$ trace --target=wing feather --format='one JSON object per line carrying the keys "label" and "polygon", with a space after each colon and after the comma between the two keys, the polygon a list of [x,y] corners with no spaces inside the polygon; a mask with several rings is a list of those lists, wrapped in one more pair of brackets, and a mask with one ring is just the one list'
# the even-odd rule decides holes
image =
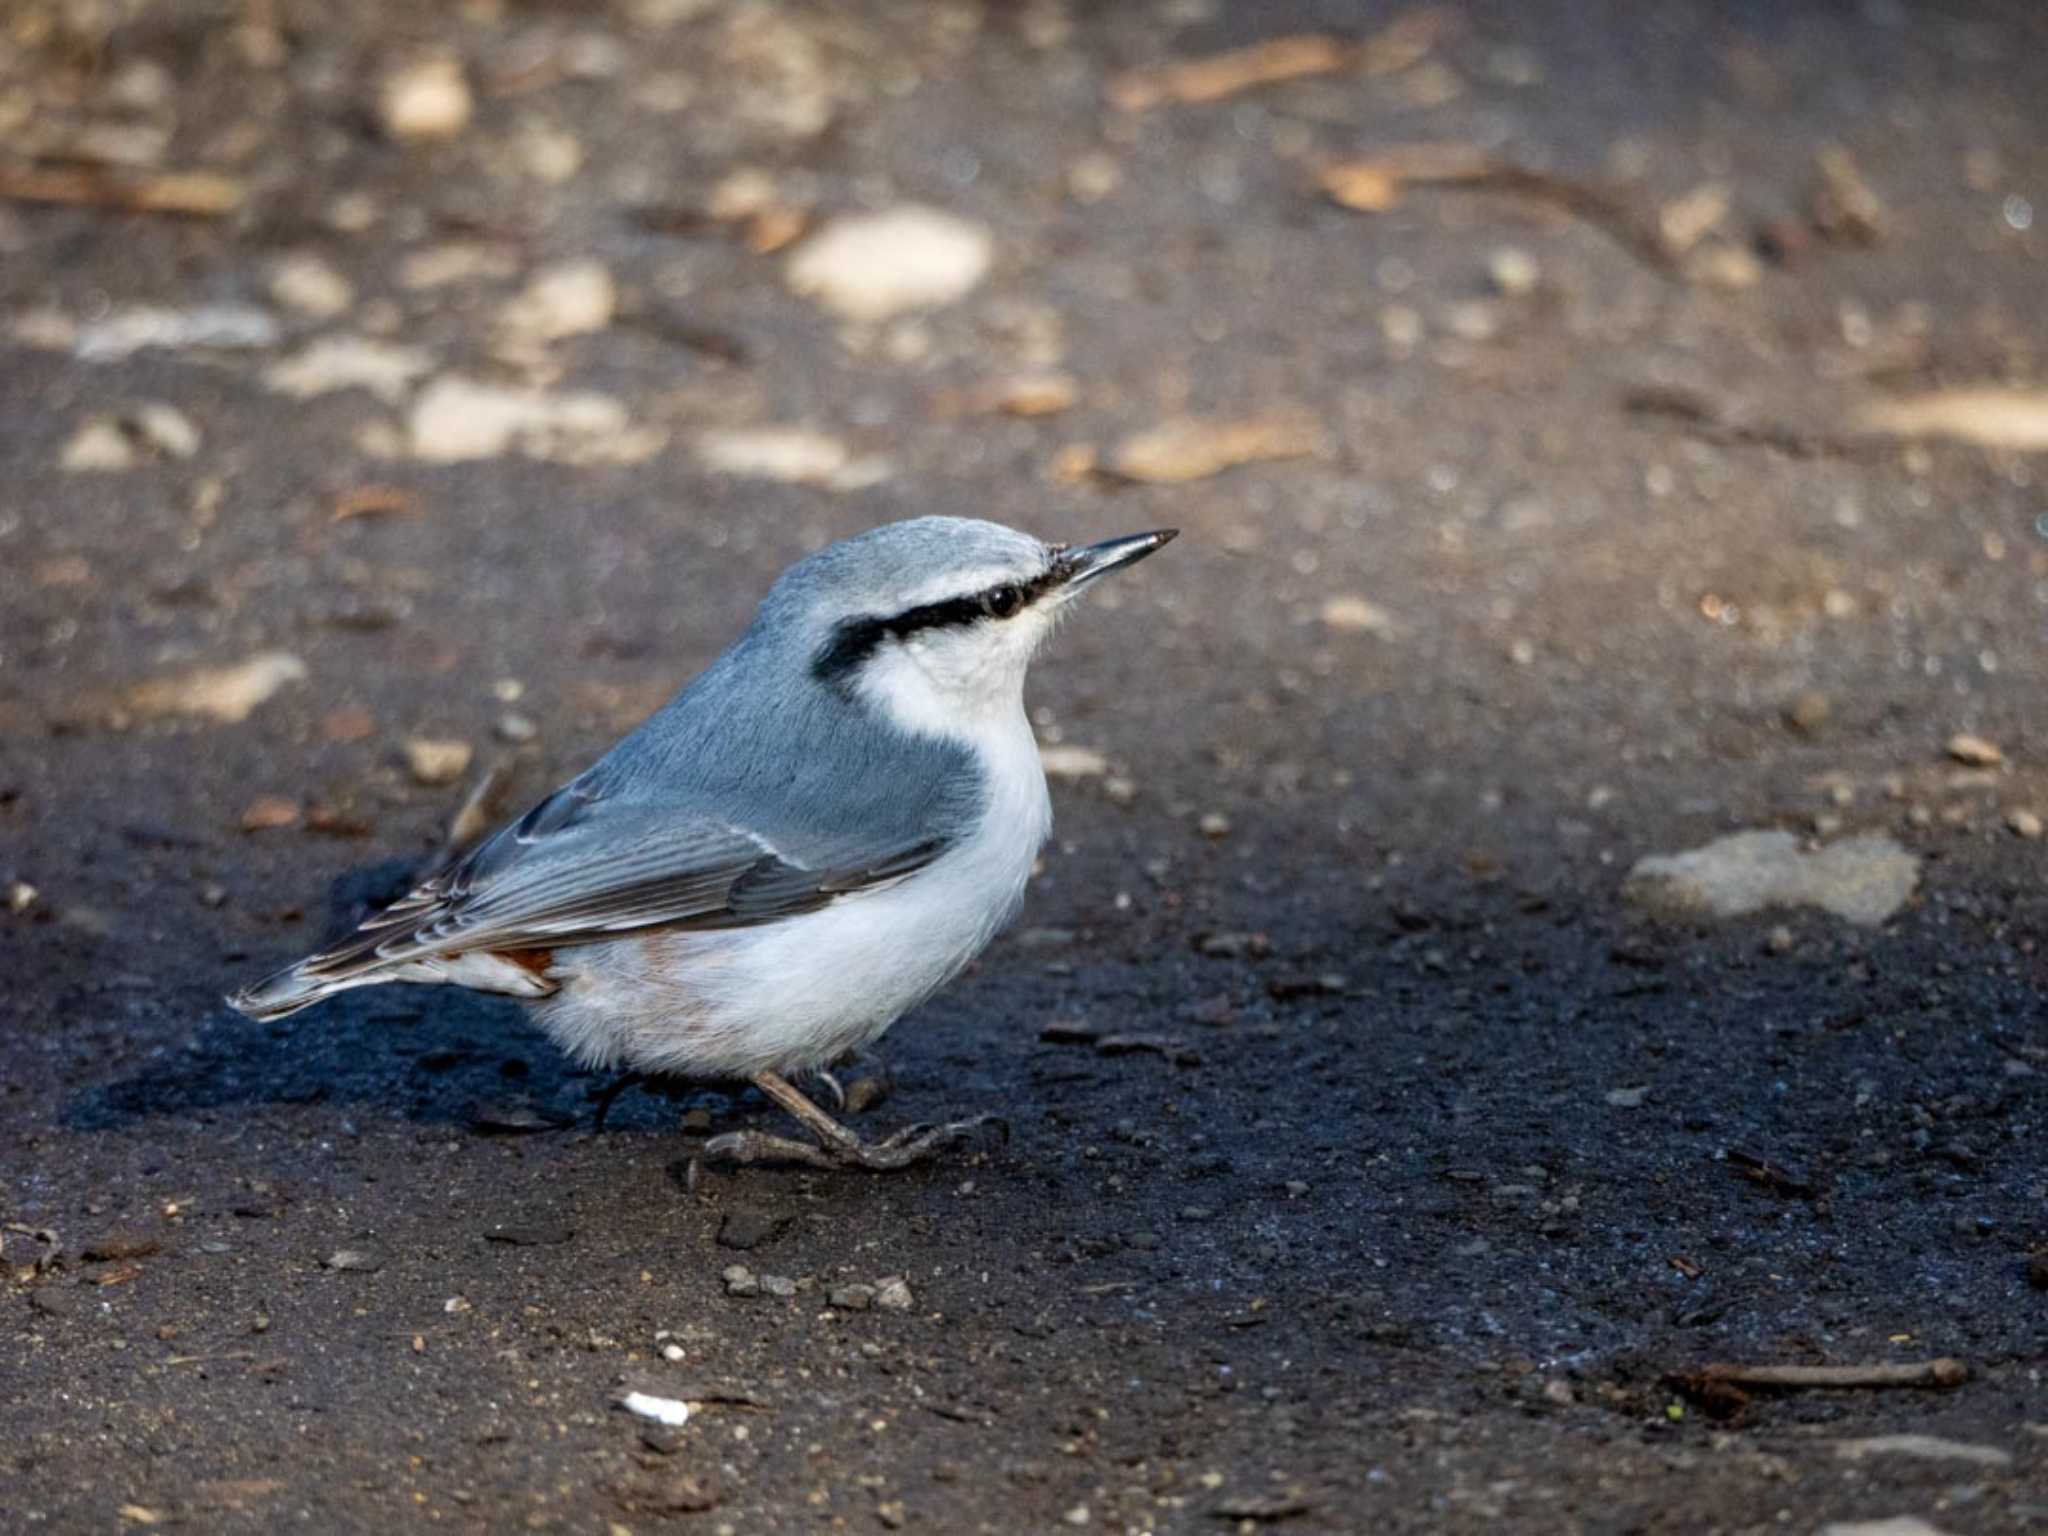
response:
{"label": "wing feather", "polygon": [[611,798],[587,775],[557,791],[460,861],[369,919],[345,942],[300,964],[307,979],[339,979],[426,956],[450,956],[475,951],[562,947],[651,927],[726,928],[753,925],[815,909],[845,895],[902,877],[933,861],[949,844],[943,836],[865,846],[849,836],[813,837],[801,849],[785,850],[754,830],[708,814],[675,814]]}

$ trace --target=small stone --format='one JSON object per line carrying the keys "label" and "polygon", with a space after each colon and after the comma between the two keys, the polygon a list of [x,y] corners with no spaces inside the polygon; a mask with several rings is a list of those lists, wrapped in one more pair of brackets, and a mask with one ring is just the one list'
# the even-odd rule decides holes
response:
{"label": "small stone", "polygon": [[552,185],[561,184],[573,178],[583,167],[586,156],[581,142],[570,132],[547,122],[531,121],[522,126],[513,139],[513,148],[521,169],[535,180]]}
{"label": "small stone", "polygon": [[1532,292],[1539,283],[1541,275],[1537,261],[1530,253],[1517,247],[1503,247],[1494,251],[1489,259],[1488,270],[1490,279],[1497,290],[1505,296],[1518,297]]}
{"label": "small stone", "polygon": [[61,1318],[71,1316],[77,1309],[78,1297],[75,1291],[52,1284],[45,1284],[30,1290],[28,1294],[29,1304],[32,1309],[46,1317]]}
{"label": "small stone", "polygon": [[1659,212],[1658,229],[1665,251],[1674,256],[1683,255],[1719,226],[1730,210],[1733,190],[1726,182],[1710,181],[1699,185],[1664,205]]}
{"label": "small stone", "polygon": [[851,1283],[835,1287],[828,1293],[828,1304],[837,1309],[852,1311],[866,1311],[874,1304],[876,1292],[871,1284]]}
{"label": "small stone", "polygon": [[1767,937],[1765,947],[1768,953],[1782,955],[1790,953],[1795,946],[1795,938],[1791,929],[1784,925],[1777,925],[1771,929]]}
{"label": "small stone", "polygon": [[686,1358],[686,1352],[682,1346],[673,1342],[666,1342],[659,1348],[663,1359],[670,1363],[682,1363]]}
{"label": "small stone", "polygon": [[1784,710],[1784,718],[1788,725],[1805,734],[1813,734],[1826,724],[1832,714],[1832,704],[1827,694],[1818,690],[1809,689],[1801,692],[1788,702]]}
{"label": "small stone", "polygon": [[738,1251],[748,1251],[767,1246],[786,1232],[794,1224],[795,1216],[746,1208],[729,1210],[722,1219],[716,1240],[719,1246]]}
{"label": "small stone", "polygon": [[885,1528],[891,1530],[903,1529],[907,1519],[907,1511],[905,1503],[900,1500],[880,1502],[876,1508],[876,1515],[879,1522]]}
{"label": "small stone", "polygon": [[65,445],[59,460],[62,470],[73,473],[120,472],[133,468],[138,456],[134,444],[118,422],[111,418],[101,417],[86,422]]}
{"label": "small stone", "polygon": [[617,287],[608,269],[595,260],[577,260],[554,265],[537,272],[520,294],[507,305],[501,315],[501,324],[509,336],[520,341],[544,343],[603,330],[610,325],[617,308]]}
{"label": "small stone", "polygon": [[87,1242],[80,1250],[81,1257],[90,1262],[102,1262],[138,1259],[155,1255],[162,1251],[161,1239],[147,1233],[117,1228]]}
{"label": "small stone", "polygon": [[1973,767],[1987,768],[2001,765],[2004,761],[2002,750],[1998,745],[1982,737],[1967,733],[1957,733],[1946,742],[1946,752],[1955,761]]}
{"label": "small stone", "polygon": [[760,1294],[761,1288],[759,1279],[747,1266],[736,1264],[725,1268],[721,1274],[726,1294],[735,1297],[751,1297]]}
{"label": "small stone", "polygon": [[1115,191],[1122,182],[1122,171],[1116,160],[1105,152],[1093,151],[1080,156],[1067,168],[1066,179],[1068,194],[1077,204],[1092,205],[1101,202]]}
{"label": "small stone", "polygon": [[1500,320],[1499,310],[1491,303],[1481,300],[1468,300],[1451,305],[1445,313],[1445,328],[1453,335],[1463,340],[1476,343],[1491,340],[1499,332]]}
{"label": "small stone", "polygon": [[783,1298],[796,1296],[798,1288],[794,1280],[784,1276],[769,1274],[763,1274],[760,1278],[760,1288],[765,1295]]}
{"label": "small stone", "polygon": [[27,911],[36,903],[39,893],[36,887],[24,881],[16,880],[9,883],[5,891],[6,903],[9,912],[17,915]]}
{"label": "small stone", "polygon": [[285,797],[270,795],[261,795],[250,801],[239,818],[240,831],[251,832],[281,829],[297,824],[302,813],[299,804]]}
{"label": "small stone", "polygon": [[1198,820],[1197,829],[1202,837],[1212,840],[1219,840],[1228,836],[1232,830],[1232,823],[1226,815],[1214,811],[1203,814]]}
{"label": "small stone", "polygon": [[1041,767],[1049,778],[1076,780],[1107,774],[1109,761],[1101,752],[1080,745],[1064,744],[1040,747]]}
{"label": "small stone", "polygon": [[469,742],[458,739],[414,737],[406,740],[403,748],[408,769],[416,782],[424,786],[443,786],[455,781],[468,771],[473,757],[473,749]]}
{"label": "small stone", "polygon": [[2006,815],[2006,825],[2013,834],[2027,840],[2040,839],[2044,833],[2044,819],[2034,811],[2024,808],[2015,808]]}
{"label": "small stone", "polygon": [[445,140],[458,136],[469,125],[474,109],[473,95],[459,60],[449,56],[434,56],[408,61],[389,72],[380,83],[377,106],[379,123],[388,137],[400,142]]}
{"label": "small stone", "polygon": [[908,1312],[915,1306],[914,1295],[906,1280],[899,1276],[886,1276],[875,1282],[874,1305],[883,1310],[897,1312]]}
{"label": "small stone", "polygon": [[1744,291],[1755,287],[1761,280],[1763,269],[1758,258],[1748,247],[1715,240],[1702,246],[1688,257],[1685,266],[1686,276],[1701,286],[1728,291]]}
{"label": "small stone", "polygon": [[340,1249],[331,1254],[324,1262],[328,1269],[340,1272],[376,1273],[384,1266],[384,1259],[380,1254],[368,1249]]}
{"label": "small stone", "polygon": [[285,307],[318,319],[331,318],[347,310],[354,301],[354,288],[347,278],[320,256],[309,253],[295,253],[284,258],[273,268],[269,286],[272,298]]}
{"label": "small stone", "polygon": [[1328,599],[1320,608],[1319,619],[1324,626],[1334,630],[1367,633],[1383,639],[1394,637],[1396,629],[1395,619],[1385,608],[1359,595],[1343,595]]}
{"label": "small stone", "polygon": [[629,1390],[618,1399],[618,1406],[627,1412],[668,1428],[679,1428],[686,1425],[692,1413],[689,1404],[681,1400]]}
{"label": "small stone", "polygon": [[173,458],[188,459],[196,455],[201,445],[201,432],[184,413],[165,403],[153,402],[138,407],[133,416],[133,428],[138,437],[149,446]]}
{"label": "small stone", "polygon": [[850,215],[832,221],[792,253],[785,273],[790,288],[853,322],[879,323],[902,313],[954,303],[981,283],[993,262],[994,240],[987,228],[932,208],[911,205],[873,214]]}
{"label": "small stone", "polygon": [[1544,1399],[1559,1406],[1571,1406],[1576,1400],[1575,1394],[1569,1382],[1559,1378],[1550,1378],[1543,1383],[1542,1392]]}
{"label": "small stone", "polygon": [[435,360],[425,351],[356,335],[330,335],[315,340],[298,353],[271,366],[264,374],[265,385],[272,391],[302,400],[335,391],[360,388],[392,406],[401,402],[414,381],[432,370]]}
{"label": "small stone", "polygon": [[750,479],[762,479],[841,490],[862,489],[888,477],[887,460],[857,457],[851,447],[839,438],[802,427],[770,426],[713,429],[697,436],[696,450],[699,461],[715,473]]}
{"label": "small stone", "polygon": [[1911,896],[1917,886],[1920,860],[1888,837],[1870,834],[1847,839],[1807,853],[1790,832],[1772,830],[1737,833],[1680,854],[1646,856],[1637,862],[1622,890],[1626,898],[1663,914],[1681,918],[1740,916],[1772,906],[1816,906],[1854,923],[1872,927],[1889,919]]}
{"label": "small stone", "polygon": [[1643,1106],[1649,1089],[1645,1084],[1611,1089],[1605,1094],[1605,1102],[1611,1106],[1621,1108],[1635,1108]]}
{"label": "small stone", "polygon": [[534,740],[539,732],[538,726],[531,718],[516,712],[508,712],[499,718],[494,727],[496,735],[502,740],[510,744],[522,744]]}

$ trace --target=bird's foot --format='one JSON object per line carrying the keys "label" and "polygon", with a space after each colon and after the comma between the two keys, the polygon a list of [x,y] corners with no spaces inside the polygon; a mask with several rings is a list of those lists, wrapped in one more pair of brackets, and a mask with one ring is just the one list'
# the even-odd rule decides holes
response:
{"label": "bird's foot", "polygon": [[1008,1137],[1008,1123],[997,1116],[985,1114],[937,1125],[913,1125],[878,1142],[865,1141],[847,1132],[844,1142],[835,1138],[823,1145],[751,1130],[722,1133],[705,1144],[702,1155],[706,1160],[745,1165],[756,1163],[786,1163],[831,1170],[858,1169],[889,1172],[906,1168],[968,1139],[986,1127],[994,1127],[1005,1142]]}

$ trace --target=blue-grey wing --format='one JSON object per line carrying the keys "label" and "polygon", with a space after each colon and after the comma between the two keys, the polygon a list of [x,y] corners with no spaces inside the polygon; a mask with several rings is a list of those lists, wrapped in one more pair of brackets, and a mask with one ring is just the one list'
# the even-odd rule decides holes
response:
{"label": "blue-grey wing", "polygon": [[462,859],[368,921],[346,942],[301,964],[303,974],[337,978],[423,956],[490,950],[550,949],[644,928],[725,928],[751,925],[816,909],[843,895],[908,875],[940,856],[951,837],[928,827],[869,832],[812,827],[767,832],[709,810],[656,807],[608,795],[602,778],[588,773],[553,794]]}

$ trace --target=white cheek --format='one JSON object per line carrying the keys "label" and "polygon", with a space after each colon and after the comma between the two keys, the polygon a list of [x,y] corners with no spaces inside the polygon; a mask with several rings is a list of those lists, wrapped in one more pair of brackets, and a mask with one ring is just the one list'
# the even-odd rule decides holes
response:
{"label": "white cheek", "polygon": [[940,735],[973,734],[979,724],[1020,710],[1024,676],[1030,660],[1049,627],[1046,617],[1032,612],[995,628],[950,634],[926,633],[885,647],[864,670],[862,690],[904,728]]}

